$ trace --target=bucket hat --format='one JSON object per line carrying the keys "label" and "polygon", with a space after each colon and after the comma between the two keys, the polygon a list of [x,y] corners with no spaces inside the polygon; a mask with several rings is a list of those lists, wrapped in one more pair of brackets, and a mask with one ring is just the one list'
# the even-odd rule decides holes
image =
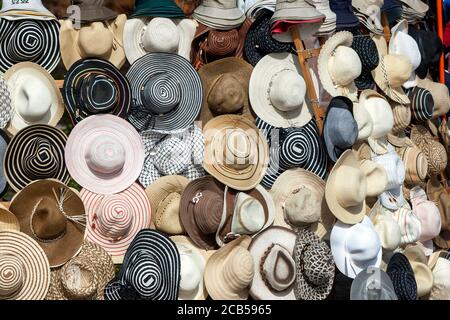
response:
{"label": "bucket hat", "polygon": [[29,0],[27,1],[6,1],[2,2],[2,6],[0,12],[0,17],[10,20],[15,20],[26,19],[28,16],[28,19],[41,20],[55,20],[56,18],[46,7],[42,2],[42,0]]}
{"label": "bucket hat", "polygon": [[68,71],[76,61],[87,58],[97,58],[106,60],[110,62],[119,69],[125,64],[126,60],[125,52],[123,46],[123,40],[124,28],[127,18],[125,14],[122,14],[113,20],[105,21],[98,21],[84,24],[79,28],[70,20],[65,20],[61,21],[61,28],[59,34],[59,39],[61,47],[61,56],[65,67]]}
{"label": "bucket hat", "polygon": [[66,74],[63,89],[63,96],[66,108],[71,118],[73,123],[77,123],[91,115],[100,114],[112,114],[125,119],[128,117],[131,105],[131,88],[128,81],[113,64],[105,60],[92,58],[79,60],[71,66],[70,70]]}
{"label": "bucket hat", "polygon": [[127,250],[122,266],[117,276],[109,282],[105,289],[105,300],[175,300],[178,298],[181,266],[180,255],[176,246],[172,240],[161,233],[154,230],[144,229],[139,232],[134,239]]}
{"label": "bucket hat", "polygon": [[239,9],[235,0],[204,0],[194,11],[192,17],[196,20],[205,25],[214,29],[221,30],[229,30],[238,27],[243,23],[246,18],[244,12]]}
{"label": "bucket hat", "polygon": [[6,129],[11,134],[15,134],[20,130],[32,124],[47,124],[51,126],[56,126],[63,116],[64,110],[64,103],[60,91],[50,73],[40,66],[34,63],[28,62],[17,63],[4,74],[4,78],[10,88],[12,107],[11,119]]}
{"label": "bucket hat", "polygon": [[115,19],[118,15],[117,13],[104,5],[105,0],[78,0],[73,2],[78,5],[80,11],[80,15],[79,22],[82,23],[87,23],[99,21],[106,21]]}
{"label": "bucket hat", "polygon": [[405,89],[405,92],[408,96],[411,103],[411,111],[413,119],[417,121],[425,121],[431,119],[433,115],[435,106],[433,97],[430,91],[426,89],[419,87],[414,87],[409,89]]}
{"label": "bucket hat", "polygon": [[136,61],[130,68],[126,75],[131,84],[133,100],[134,101],[129,120],[139,131],[152,130],[175,130],[184,129],[193,124],[200,111],[202,102],[202,89],[201,80],[198,74],[186,59],[174,53],[148,53]]}
{"label": "bucket hat", "polygon": [[419,298],[428,296],[431,291],[433,284],[433,276],[431,268],[428,265],[428,259],[423,250],[419,246],[415,245],[416,246],[409,246],[405,249],[403,253],[408,259],[413,270],[417,286],[417,295]]}
{"label": "bucket hat", "polygon": [[350,298],[352,300],[398,300],[391,280],[385,271],[379,268],[375,267],[369,267],[358,274],[353,281],[351,285]]}
{"label": "bucket hat", "polygon": [[379,55],[374,41],[368,36],[360,34],[362,35],[354,35],[351,47],[358,55],[361,62],[362,70],[360,76],[355,79],[355,84],[358,89],[362,90],[367,89],[371,89],[374,87],[375,83],[370,72],[377,67],[379,62]]}
{"label": "bucket hat", "polygon": [[352,0],[330,0],[330,6],[331,10],[336,14],[336,31],[345,30],[350,30],[359,27],[359,21],[353,10],[352,5]]}
{"label": "bucket hat", "polygon": [[70,260],[60,268],[51,269],[51,277],[49,290],[45,300],[104,300],[104,287],[115,277],[115,268],[112,260],[108,253],[99,246],[85,240],[79,254]]}
{"label": "bucket hat", "polygon": [[399,300],[417,300],[417,286],[413,270],[406,256],[401,253],[397,252],[391,258],[388,264],[387,269],[387,273],[391,279],[397,296]]}
{"label": "bucket hat", "polygon": [[434,243],[439,247],[443,249],[450,249],[450,218],[450,208],[449,204],[450,198],[445,189],[436,176],[429,178],[426,186],[426,190],[429,200],[434,202],[438,207],[440,213],[441,219],[441,232],[438,236],[433,239]]}
{"label": "bucket hat", "polygon": [[42,248],[29,236],[21,232],[15,231],[0,231],[0,249],[2,253],[0,256],[0,263],[3,271],[0,277],[0,286],[1,290],[0,300],[43,300],[47,293],[50,282],[50,269],[49,262]]}
{"label": "bucket hat", "polygon": [[368,30],[373,33],[383,35],[383,28],[381,20],[381,8],[383,4],[383,0],[374,1],[362,0],[352,0],[351,2],[354,12],[358,19],[361,25],[362,25]]}
{"label": "bucket hat", "polygon": [[140,17],[156,17],[179,18],[184,18],[185,16],[184,12],[176,5],[175,1],[171,0],[136,0],[134,6],[134,13],[129,17],[133,18]]}
{"label": "bucket hat", "polygon": [[325,19],[317,32],[316,32],[315,36],[324,36],[329,35],[335,32],[336,28],[336,22],[337,18],[335,13],[330,9],[329,1],[323,0],[306,0],[309,4],[313,5],[316,9],[317,10],[324,15],[325,15]]}
{"label": "bucket hat", "polygon": [[86,215],[84,206],[80,197],[66,185],[56,180],[51,179],[47,180],[38,180],[31,183],[15,195],[8,210],[15,214],[20,224],[20,230],[34,239],[44,251],[49,261],[50,267],[57,267],[62,265],[79,253],[85,236],[86,222]]}
{"label": "bucket hat", "polygon": [[64,163],[64,149],[66,145],[67,137],[62,131],[56,128],[46,125],[37,124],[24,128],[16,134],[8,145],[3,162],[5,175],[9,185],[16,192],[21,190],[30,183],[35,180],[52,178],[60,181],[64,183],[68,183],[70,179],[69,173]]}
{"label": "bucket hat", "polygon": [[439,235],[441,228],[441,218],[439,210],[435,203],[429,201],[426,193],[421,187],[417,186],[410,190],[410,199],[413,209],[419,218],[421,222],[421,232],[420,241],[427,241],[432,239]]}
{"label": "bucket hat", "polygon": [[0,127],[2,130],[5,129],[11,119],[14,110],[13,109],[13,105],[11,99],[11,93],[7,83],[4,78],[3,75],[0,75]]}
{"label": "bucket hat", "polygon": [[443,115],[447,114],[450,110],[450,99],[448,87],[444,83],[434,82],[430,78],[421,79],[417,77],[418,87],[424,88],[430,92],[433,98],[434,104],[434,108],[432,118],[436,118]]}
{"label": "bucket hat", "polygon": [[86,189],[81,190],[80,195],[86,209],[87,219],[87,232],[86,239],[102,247],[112,258],[115,263],[121,263],[128,247],[140,230],[150,227],[152,213],[149,200],[143,188],[135,183],[123,191],[112,195],[105,195],[92,192]]}

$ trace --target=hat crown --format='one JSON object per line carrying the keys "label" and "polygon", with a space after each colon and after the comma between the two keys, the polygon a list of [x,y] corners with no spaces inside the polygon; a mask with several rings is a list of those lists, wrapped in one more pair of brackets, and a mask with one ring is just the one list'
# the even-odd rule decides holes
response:
{"label": "hat crown", "polygon": [[379,63],[379,56],[375,42],[369,37],[365,36],[354,36],[353,38],[352,47],[358,55],[360,59],[362,65],[362,69],[369,71],[371,71],[377,67]]}
{"label": "hat crown", "polygon": [[292,225],[297,226],[302,226],[309,225],[318,221],[319,221],[321,214],[321,209],[322,199],[318,198],[316,193],[311,190],[312,189],[305,187],[301,188],[293,191],[287,198],[284,204],[283,210],[285,215],[287,219]]}
{"label": "hat crown", "polygon": [[48,86],[48,82],[32,74],[25,74],[20,76],[14,84],[15,87],[13,91],[13,100],[16,106],[17,113],[26,123],[36,123],[44,119],[44,117],[48,114],[53,102],[52,94]]}
{"label": "hat crown", "polygon": [[278,291],[283,291],[290,287],[295,282],[295,263],[290,252],[279,244],[274,244],[266,250],[261,266],[261,273],[266,285],[272,289]]}
{"label": "hat crown", "polygon": [[336,181],[340,181],[340,184],[336,191],[336,197],[338,202],[342,207],[347,208],[362,205],[366,197],[367,193],[367,181],[366,177],[360,169],[345,165],[339,167],[336,173]]}
{"label": "hat crown", "polygon": [[261,230],[264,226],[266,218],[264,208],[260,201],[255,198],[250,196],[243,192],[241,192],[236,195],[235,203],[233,219],[231,229],[233,233],[242,235],[243,234],[254,234]]}
{"label": "hat crown", "polygon": [[91,265],[82,259],[76,257],[63,266],[59,273],[60,281],[63,289],[67,296],[68,297],[73,300],[84,299],[90,299],[97,293],[98,287],[98,278],[93,265]]}
{"label": "hat crown", "polygon": [[180,291],[180,296],[192,297],[199,288],[203,280],[203,271],[199,266],[194,260],[192,256],[193,254],[192,250],[185,246],[180,247],[177,243],[177,246],[180,252],[181,266]]}
{"label": "hat crown", "polygon": [[160,115],[169,113],[179,105],[181,97],[181,86],[177,79],[169,73],[161,72],[153,75],[149,78],[141,90],[141,98],[145,108],[151,113]]}
{"label": "hat crown", "polygon": [[161,267],[151,254],[142,250],[135,253],[125,277],[126,281],[132,286],[143,299],[151,299],[164,289],[164,284],[162,280],[162,272]]}
{"label": "hat crown", "polygon": [[387,78],[387,84],[391,87],[396,88],[400,87],[408,80],[412,70],[412,66],[406,56],[400,55],[390,54],[382,57],[380,63],[382,65],[385,75],[386,80]]}
{"label": "hat crown", "polygon": [[251,165],[255,164],[256,158],[256,149],[255,142],[249,134],[244,130],[240,128],[233,129],[228,129],[225,134],[226,138],[223,148],[224,164],[239,170],[245,169]]}
{"label": "hat crown", "polygon": [[78,88],[78,97],[77,102],[79,106],[86,109],[89,113],[94,114],[105,113],[112,110],[116,105],[118,98],[118,91],[113,80],[107,76],[99,74],[87,73],[85,76],[80,78]]}
{"label": "hat crown", "polygon": [[309,283],[313,284],[315,286],[319,286],[326,285],[329,281],[330,277],[334,277],[334,265],[332,261],[331,252],[330,248],[323,242],[318,242],[320,243],[307,244],[302,252],[301,258],[303,271]]}
{"label": "hat crown", "polygon": [[335,86],[346,86],[348,85],[361,75],[362,67],[361,62],[357,53],[352,48],[345,46],[341,45],[336,48],[332,53],[328,62],[328,71],[332,79]]}
{"label": "hat crown", "polygon": [[205,190],[198,194],[198,201],[194,205],[193,213],[195,221],[197,225],[201,232],[207,235],[214,234],[217,230],[219,226],[222,217],[223,205],[223,198],[216,193]]}
{"label": "hat crown", "polygon": [[181,174],[185,171],[187,166],[192,163],[191,158],[192,151],[191,146],[191,137],[183,135],[181,136],[169,135],[164,140],[157,144],[151,152],[154,164],[158,171],[164,175],[172,175]]}
{"label": "hat crown", "polygon": [[103,22],[93,22],[89,24],[82,26],[79,32],[78,37],[78,46],[82,57],[87,57],[108,58],[113,50],[113,46],[114,36],[112,32],[105,26]]}
{"label": "hat crown", "polygon": [[229,73],[226,73],[219,76],[215,81],[208,95],[207,100],[209,109],[216,115],[220,115],[224,114],[235,113],[242,109],[245,103],[246,95],[244,89],[237,78],[233,74]]}
{"label": "hat crown", "polygon": [[213,30],[209,31],[207,38],[207,46],[206,50],[208,54],[217,57],[222,57],[231,55],[232,53],[236,51],[237,47],[240,42],[240,38],[239,33],[237,29],[233,29],[227,31]]}
{"label": "hat crown", "polygon": [[254,273],[254,263],[253,258],[249,251],[243,247],[239,246],[233,249],[233,251],[225,262],[225,265],[223,271],[223,276],[230,289],[234,292],[238,292],[248,287],[251,283],[253,279]]}
{"label": "hat crown", "polygon": [[274,74],[271,81],[269,89],[269,95],[271,104],[280,111],[285,112],[299,110],[301,109],[305,100],[306,88],[306,84],[302,76],[296,72],[285,69]]}
{"label": "hat crown", "polygon": [[373,158],[373,161],[381,165],[385,170],[387,174],[387,191],[397,187],[403,185],[405,178],[405,169],[404,165],[399,156],[395,153],[386,153],[388,154],[381,155]]}
{"label": "hat crown", "polygon": [[363,266],[369,262],[374,260],[377,258],[381,245],[380,240],[377,234],[374,229],[368,226],[361,223],[357,223],[359,224],[354,225],[349,233],[346,238],[345,243],[346,252],[351,256],[351,261],[355,262],[358,266]]}
{"label": "hat crown", "polygon": [[339,149],[344,150],[352,146],[356,142],[358,135],[358,125],[352,114],[349,110],[343,108],[337,107],[332,107],[327,116],[328,120],[327,121],[327,126],[330,133],[329,137],[333,145]]}
{"label": "hat crown", "polygon": [[141,40],[144,48],[146,52],[159,52],[176,53],[179,45],[180,39],[180,35],[177,27],[171,19],[167,18],[154,17],[145,28]]}
{"label": "hat crown", "polygon": [[10,40],[6,45],[6,53],[15,61],[22,62],[29,61],[33,61],[44,53],[45,45],[45,41],[44,36],[46,33],[38,22],[28,19],[29,20],[20,21],[15,28]]}
{"label": "hat crown", "polygon": [[115,174],[122,170],[126,160],[125,148],[119,140],[111,136],[99,136],[98,138],[90,143],[85,154],[86,163],[91,170],[101,175]]}
{"label": "hat crown", "polygon": [[421,55],[416,41],[409,35],[408,35],[407,31],[402,31],[394,32],[394,37],[391,37],[389,44],[389,52],[392,54],[398,54],[403,55],[407,57],[412,66],[412,71],[417,69],[421,62]]}
{"label": "hat crown", "polygon": [[26,275],[22,262],[19,258],[11,255],[0,255],[0,297],[7,298],[20,290],[23,286]]}
{"label": "hat crown", "polygon": [[104,197],[97,211],[96,217],[98,222],[97,226],[101,234],[114,240],[119,240],[128,234],[132,226],[135,213],[135,208],[133,206],[125,196],[118,194],[105,196]]}
{"label": "hat crown", "polygon": [[33,177],[35,180],[48,178],[49,177],[56,177],[59,165],[57,156],[58,152],[52,144],[47,138],[36,137],[31,139],[28,145],[28,152],[26,156],[22,159],[23,163],[23,170],[29,177]]}
{"label": "hat crown", "polygon": [[368,97],[364,100],[363,105],[369,114],[372,120],[373,126],[371,137],[377,139],[385,136],[390,133],[393,127],[394,123],[394,119],[392,109],[389,103],[385,98],[376,95],[374,96]]}
{"label": "hat crown", "polygon": [[66,231],[67,224],[67,220],[61,210],[58,206],[56,199],[48,197],[42,197],[36,204],[31,215],[31,230],[33,234],[38,240],[45,241],[51,241],[56,240],[63,235]]}

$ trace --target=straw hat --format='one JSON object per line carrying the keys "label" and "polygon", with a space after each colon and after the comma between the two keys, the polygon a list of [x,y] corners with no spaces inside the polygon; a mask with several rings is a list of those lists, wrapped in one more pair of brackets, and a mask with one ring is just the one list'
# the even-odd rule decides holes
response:
{"label": "straw hat", "polygon": [[391,258],[388,263],[386,271],[393,283],[395,291],[397,295],[399,300],[417,300],[417,285],[415,279],[414,272],[406,256],[399,252],[396,252]]}
{"label": "straw hat", "polygon": [[419,87],[426,89],[430,92],[433,98],[434,104],[433,118],[437,118],[446,114],[450,109],[450,100],[449,91],[448,87],[444,84],[437,82],[433,82],[430,78],[421,79],[418,77],[416,77],[417,81]]}
{"label": "straw hat", "polygon": [[441,218],[439,210],[435,203],[428,200],[426,192],[418,186],[416,186],[410,190],[410,200],[414,211],[419,218],[421,222],[421,232],[420,239],[422,242],[427,241],[433,239],[438,236],[441,230]]}
{"label": "straw hat", "polygon": [[297,235],[291,230],[281,227],[271,227],[254,238],[249,248],[250,253],[253,258],[254,268],[254,275],[250,290],[250,294],[254,300],[296,300],[294,291],[296,276],[296,267],[294,259],[294,252]]}
{"label": "straw hat", "polygon": [[[282,128],[293,127],[301,127],[307,124],[312,118],[311,107],[310,102],[306,93],[306,84],[296,56],[287,52],[285,53],[271,53],[262,58],[255,67],[252,73],[249,86],[250,101],[254,112],[264,121],[273,126]],[[310,70],[314,87],[318,93],[318,81],[314,71]]]}
{"label": "straw hat", "polygon": [[172,175],[170,176],[165,176],[160,178],[145,189],[145,191],[150,201],[153,214],[152,217],[152,222],[157,230],[170,234],[177,235],[184,234],[185,231],[181,223],[180,212],[180,206],[181,196],[189,181],[185,176]]}
{"label": "straw hat", "polygon": [[8,69],[8,71],[4,74],[4,78],[8,85],[11,93],[11,99],[13,111],[10,122],[6,129],[10,134],[14,135],[20,130],[33,124],[47,124],[51,126],[56,126],[64,114],[64,103],[60,92],[52,76],[44,68],[37,64],[29,62],[21,62]]}
{"label": "straw hat", "polygon": [[415,245],[413,246],[409,246],[405,249],[403,253],[408,259],[413,270],[417,286],[417,294],[418,298],[427,296],[430,293],[433,286],[433,276],[431,268],[428,265],[428,259],[423,250],[419,246]]}
{"label": "straw hat", "polygon": [[354,80],[360,76],[362,70],[361,61],[358,55],[351,47],[353,39],[353,35],[347,31],[342,31],[336,33],[328,39],[322,47],[318,59],[318,69],[320,80],[324,88],[332,97],[341,96],[347,97],[354,102],[357,98],[357,89],[355,85]]}
{"label": "straw hat", "polygon": [[203,277],[207,261],[212,254],[212,250],[208,252],[197,247],[195,245],[188,237],[182,236],[172,236],[170,238],[175,244],[179,252],[181,261],[180,284],[178,300],[204,300],[209,296],[205,286]]}
{"label": "straw hat", "polygon": [[414,186],[425,182],[427,176],[428,168],[428,162],[426,157],[422,151],[418,147],[414,146],[415,147],[407,147],[401,148],[397,151],[405,166],[405,182],[410,185]]}
{"label": "straw hat", "polygon": [[149,200],[143,188],[138,184],[134,183],[130,187],[119,193],[111,195],[106,195],[94,193],[86,189],[81,190],[80,195],[86,209],[87,217],[87,240],[99,245],[111,255],[115,263],[121,263],[125,252],[136,235],[142,229],[149,228],[151,220],[151,209]]}
{"label": "straw hat", "polygon": [[233,57],[228,57],[207,64],[200,68],[198,72],[202,81],[203,89],[203,101],[200,115],[200,119],[204,125],[215,116],[225,114],[240,114],[252,121],[255,121],[256,116],[253,112],[249,100],[249,83],[253,68],[250,64],[241,59]]}
{"label": "straw hat", "polygon": [[[5,155],[10,139],[6,133],[2,130],[0,130],[0,168],[4,168],[4,164]],[[0,172],[0,196],[2,196],[8,191],[9,187],[4,169]]]}
{"label": "straw hat", "polygon": [[0,263],[2,270],[0,277],[0,300],[43,300],[47,293],[50,282],[50,269],[49,262],[44,252],[38,244],[30,237],[23,233],[16,231],[0,231]]}
{"label": "straw hat", "polygon": [[294,168],[286,171],[277,178],[270,192],[276,207],[276,214],[274,222],[274,226],[279,226],[292,229],[302,228],[306,228],[312,231],[321,239],[328,238],[335,220],[333,215],[328,207],[324,197],[325,191],[325,182],[319,177],[312,173],[300,168]]}
{"label": "straw hat", "polygon": [[223,115],[214,118],[205,125],[203,131],[205,138],[205,146],[204,169],[215,178],[226,185],[240,191],[244,191],[252,189],[258,185],[263,178],[268,166],[269,158],[269,148],[266,140],[255,125],[249,120],[242,116],[232,115]]}
{"label": "straw hat", "polygon": [[65,20],[61,21],[61,26],[59,35],[59,39],[61,48],[61,57],[66,68],[68,71],[75,62],[84,58],[99,58],[107,60],[120,69],[126,61],[126,58],[123,46],[123,31],[127,18],[125,14],[120,14],[115,20],[94,22],[87,24],[83,24],[80,29],[77,29],[71,20]]}
{"label": "straw hat", "polygon": [[450,297],[449,291],[450,293],[450,261],[442,256],[445,254],[440,253],[436,253],[436,257],[432,260],[435,260],[431,265],[432,268],[434,281],[429,300],[448,300]]}
{"label": "straw hat", "polygon": [[85,209],[82,201],[78,194],[64,184],[55,180],[38,180],[31,183],[15,195],[11,202],[9,209],[17,218],[20,224],[20,230],[34,239],[44,251],[49,261],[51,267],[57,267],[64,264],[79,253],[85,236],[86,222],[86,218]]}
{"label": "straw hat", "polygon": [[[65,160],[67,168],[73,178],[84,188],[96,193],[111,194],[123,191],[135,182],[139,176],[144,162],[144,147],[141,138],[132,125],[123,119],[113,115],[106,114],[90,116],[75,126],[70,135],[65,150]],[[80,145],[80,141],[85,142]]]}
{"label": "straw hat", "polygon": [[392,132],[394,134],[398,134],[402,132],[403,132],[403,130],[407,128],[411,121],[412,114],[411,111],[410,106],[396,103],[392,103],[394,104],[391,104],[394,121]]}
{"label": "straw hat", "polygon": [[204,274],[204,280],[207,291],[213,300],[245,300],[248,298],[249,288],[253,283],[254,275],[257,269],[254,264],[254,260],[249,252],[249,246],[252,241],[249,236],[244,235],[227,244],[211,255],[206,264]]}
{"label": "straw hat", "polygon": [[368,215],[370,218],[374,226],[374,228],[380,239],[381,245],[383,249],[393,251],[398,248],[401,243],[402,230],[390,211],[384,209],[378,200],[373,207]]}
{"label": "straw hat", "polygon": [[115,277],[115,268],[113,262],[107,252],[99,246],[89,242],[85,241],[82,246],[79,254],[61,267],[56,269],[52,269],[51,276],[50,287],[45,300],[104,300],[104,287]]}
{"label": "straw hat", "polygon": [[16,216],[11,212],[5,208],[0,208],[0,232],[3,231],[20,231],[20,224]]}

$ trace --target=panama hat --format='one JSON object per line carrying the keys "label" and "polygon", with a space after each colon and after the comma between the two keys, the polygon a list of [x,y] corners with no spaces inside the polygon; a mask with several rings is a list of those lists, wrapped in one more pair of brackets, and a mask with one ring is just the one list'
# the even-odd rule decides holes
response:
{"label": "panama hat", "polygon": [[[285,128],[290,127],[300,127],[305,125],[312,119],[311,106],[306,94],[306,84],[299,66],[297,58],[293,54],[287,53],[271,53],[262,58],[255,67],[250,78],[249,91],[251,106],[258,117],[272,126]],[[318,93],[318,81],[313,71],[311,70],[312,81]]]}
{"label": "panama hat", "polygon": [[66,144],[67,136],[60,130],[51,126],[38,124],[26,127],[16,134],[7,147],[4,159],[4,170],[7,181],[13,190],[20,191],[32,181],[40,179],[54,178],[64,183],[68,183],[70,179],[70,175],[64,163],[64,149]]}
{"label": "panama hat", "polygon": [[81,23],[87,23],[99,21],[106,21],[114,19],[119,15],[114,11],[104,5],[105,0],[78,0],[74,2],[78,5],[80,12],[80,16],[77,20]]}
{"label": "panama hat", "polygon": [[9,89],[8,85],[3,76],[1,73],[0,78],[0,129],[5,129],[7,125],[11,119],[13,112],[13,107],[11,99],[11,93]]}
{"label": "panama hat", "polygon": [[43,300],[47,293],[50,282],[50,269],[49,262],[42,248],[30,237],[23,233],[16,231],[0,231],[0,249],[1,253],[0,262],[3,271],[0,275],[0,300]]}
{"label": "panama hat", "polygon": [[235,0],[204,0],[194,11],[192,16],[194,19],[207,26],[219,30],[229,30],[240,26],[244,22],[245,18],[244,12],[239,9]]}
{"label": "panama hat", "polygon": [[199,114],[202,102],[202,88],[200,76],[186,59],[174,53],[159,53],[148,53],[136,61],[126,73],[131,85],[134,104],[128,120],[140,131],[151,130],[174,130],[183,129],[192,124]]}
{"label": "panama hat", "polygon": [[405,147],[401,148],[397,151],[405,166],[405,182],[409,185],[415,186],[425,182],[427,177],[428,167],[428,162],[426,157],[422,151],[418,147],[414,146],[412,147]]}
{"label": "panama hat", "polygon": [[396,252],[391,258],[388,263],[386,271],[392,281],[397,296],[399,300],[417,300],[417,284],[414,276],[414,272],[406,256],[399,252]]}
{"label": "panama hat", "polygon": [[249,248],[250,253],[253,258],[254,268],[254,275],[250,290],[250,294],[254,300],[296,300],[294,291],[296,276],[296,267],[294,259],[294,252],[297,236],[295,232],[289,229],[281,227],[271,227],[264,231],[254,238]]}
{"label": "panama hat", "polygon": [[300,168],[296,168],[287,170],[279,176],[271,188],[270,193],[276,206],[276,213],[274,225],[292,229],[298,229],[306,228],[314,232],[321,239],[328,238],[335,220],[333,215],[327,205],[324,197],[325,191],[325,183],[319,176]]}
{"label": "panama hat", "polygon": [[171,239],[159,232],[154,230],[144,229],[139,232],[133,240],[126,253],[123,264],[118,274],[105,288],[105,300],[175,300],[178,298],[181,266],[180,255],[176,246]]}
{"label": "panama hat", "polygon": [[173,0],[135,0],[134,7],[134,13],[130,16],[131,18],[140,17],[159,17],[180,18],[184,18],[185,16],[184,12],[181,9]]}
{"label": "panama hat", "polygon": [[209,296],[205,286],[203,277],[206,264],[213,251],[206,251],[196,247],[188,237],[182,236],[172,236],[170,238],[175,244],[179,252],[181,261],[180,284],[178,300],[204,300]]}
{"label": "panama hat", "polygon": [[125,252],[136,235],[141,230],[150,227],[151,217],[152,212],[149,200],[143,188],[135,183],[128,188],[121,192],[111,195],[96,194],[85,189],[81,190],[80,195],[86,209],[87,219],[87,232],[86,239],[100,246],[111,255],[115,263],[121,263],[123,259]]}
{"label": "panama hat", "polygon": [[61,27],[59,35],[59,39],[61,48],[61,56],[65,67],[68,71],[75,62],[84,58],[100,58],[109,61],[116,67],[120,69],[126,61],[126,58],[123,46],[123,31],[127,18],[125,14],[120,14],[115,20],[107,21],[100,21],[84,24],[78,30],[75,24],[70,20],[65,20],[61,21]]}
{"label": "panama hat", "polygon": [[[106,194],[112,194],[123,191],[136,181],[141,171],[144,161],[144,148],[140,136],[130,124],[117,116],[105,114],[91,116],[80,122],[72,131],[67,142],[65,153],[66,166],[71,175],[82,187],[94,192]],[[79,141],[85,141],[81,145]]]}
{"label": "panama hat", "polygon": [[3,1],[2,6],[0,12],[0,17],[13,20],[18,19],[17,15],[28,15],[29,19],[44,20],[51,20],[56,19],[54,15],[48,10],[42,2],[42,0],[28,0],[26,1]]}
{"label": "panama hat", "polygon": [[429,201],[426,193],[421,187],[417,186],[410,190],[410,199],[412,207],[416,214],[419,218],[421,222],[421,232],[420,241],[427,241],[432,239],[439,235],[441,228],[441,216],[438,208],[434,202]]}
{"label": "panama hat", "polygon": [[51,267],[57,267],[62,265],[79,253],[85,236],[86,220],[84,205],[78,194],[62,183],[56,180],[51,179],[47,180],[38,180],[31,183],[15,195],[8,210],[15,214],[20,224],[20,230],[33,238],[44,251],[49,261]]}
{"label": "panama hat", "polygon": [[423,297],[428,296],[431,291],[433,284],[433,276],[431,268],[428,265],[428,259],[426,256],[424,251],[417,245],[412,245],[414,246],[409,246],[402,252],[408,259],[413,270],[417,286],[417,295],[419,298]]}
{"label": "panama hat", "polygon": [[398,300],[391,280],[385,271],[379,268],[375,267],[369,267],[358,274],[353,281],[351,285],[350,300]]}
{"label": "panama hat", "polygon": [[153,214],[152,217],[152,221],[156,229],[163,232],[174,235],[179,235],[184,234],[184,229],[181,223],[180,214],[180,206],[181,196],[186,186],[188,185],[189,181],[186,177],[177,175],[172,175],[166,176],[160,178],[146,188],[146,192],[150,202]]}
{"label": "panama hat", "polygon": [[45,300],[104,300],[104,287],[115,277],[115,268],[112,260],[108,253],[99,246],[85,240],[82,246],[79,254],[65,263],[62,267],[51,270],[51,277],[49,290]]}
{"label": "panama hat", "polygon": [[253,68],[250,64],[241,59],[233,57],[227,57],[207,64],[201,67],[198,72],[202,81],[203,89],[203,101],[200,115],[200,119],[204,125],[215,116],[225,114],[241,114],[253,122],[256,117],[252,110],[249,100],[249,83]]}
{"label": "panama hat", "polygon": [[335,271],[334,262],[330,248],[313,233],[309,230],[305,229],[298,232],[294,250],[294,259],[296,267],[296,279],[294,291],[297,300],[325,300],[331,291],[333,286]]}
{"label": "panama hat", "polygon": [[72,120],[75,124],[81,121],[88,116],[98,114],[112,114],[127,119],[131,105],[131,90],[129,82],[120,72],[116,67],[106,60],[98,59],[82,59],[74,63],[66,74],[63,89],[63,96],[66,108]]}
{"label": "panama hat", "polygon": [[4,73],[15,64],[26,61],[36,63],[49,72],[51,72],[58,66],[60,59],[60,48],[58,36],[60,25],[57,20],[43,21],[31,19],[27,19],[15,21],[11,21],[2,17],[0,20],[0,55],[2,58],[0,61],[0,72]]}
{"label": "panama hat", "polygon": [[43,68],[35,63],[27,62],[23,62],[15,65],[9,69],[4,75],[4,77],[10,89],[13,112],[11,116],[11,120],[6,129],[10,134],[15,134],[20,130],[32,124],[47,124],[51,126],[56,126],[64,114],[64,103],[60,91],[51,75]]}
{"label": "panama hat", "polygon": [[340,272],[353,279],[363,270],[372,266],[379,267],[381,262],[382,254],[382,250],[381,243],[372,223],[368,217],[364,217],[362,221],[353,225],[344,224],[341,220],[336,222],[332,230],[330,238],[331,249],[335,263]]}
{"label": "panama hat", "polygon": [[[393,116],[394,118],[394,122],[392,130],[392,134],[398,135],[400,134],[407,128],[411,121],[412,115],[411,109],[409,105],[405,105],[396,103],[393,103],[392,105],[391,103]],[[388,137],[389,139],[389,134]]]}
{"label": "panama hat", "polygon": [[433,82],[430,78],[421,79],[417,77],[418,86],[422,88],[427,89],[431,94],[433,98],[434,103],[434,107],[433,114],[432,118],[436,118],[440,116],[445,115],[450,109],[450,102],[449,89],[445,84],[437,82]]}
{"label": "panama hat", "polygon": [[195,20],[188,19],[174,20],[168,18],[158,17],[154,18],[136,18],[127,20],[124,30],[124,49],[128,62],[132,64],[147,53],[156,52],[161,52],[176,53],[190,61],[191,44],[194,38],[198,24]]}
{"label": "panama hat", "polygon": [[212,119],[204,126],[203,130],[205,138],[205,146],[204,169],[215,178],[224,184],[234,189],[241,191],[246,191],[254,188],[261,182],[267,169],[269,158],[269,152],[267,142],[256,126],[249,120],[242,116],[232,115],[222,115]]}

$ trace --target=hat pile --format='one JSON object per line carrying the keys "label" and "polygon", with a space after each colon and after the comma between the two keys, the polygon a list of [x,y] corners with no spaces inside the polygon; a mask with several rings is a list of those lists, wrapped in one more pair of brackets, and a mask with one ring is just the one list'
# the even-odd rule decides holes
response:
{"label": "hat pile", "polygon": [[401,1],[402,9],[402,18],[407,20],[409,24],[410,23],[413,24],[423,19],[429,9],[429,7],[426,3],[419,0],[399,0]]}
{"label": "hat pile", "polygon": [[382,0],[373,1],[361,0],[351,0],[352,6],[356,11],[355,13],[359,20],[359,22],[371,32],[375,34],[383,35],[383,27],[381,21],[381,8],[385,2]]}

